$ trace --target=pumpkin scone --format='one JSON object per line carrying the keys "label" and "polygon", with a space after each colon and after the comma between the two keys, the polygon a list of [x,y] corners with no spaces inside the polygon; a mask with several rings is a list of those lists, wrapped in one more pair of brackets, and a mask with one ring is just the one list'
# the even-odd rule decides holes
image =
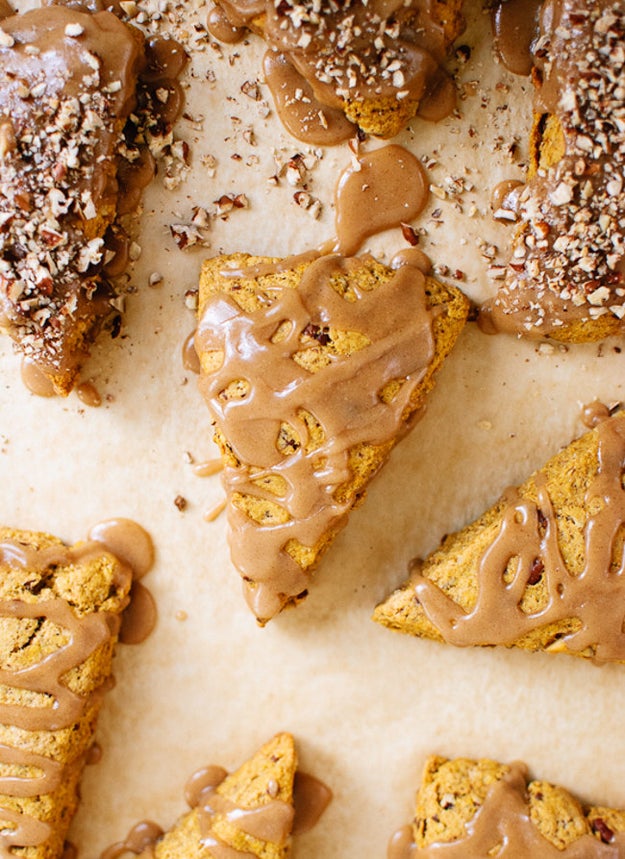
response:
{"label": "pumpkin scone", "polygon": [[613,859],[625,858],[625,811],[597,806],[585,806],[565,788],[547,782],[529,778],[527,767],[522,763],[503,764],[490,760],[449,759],[433,755],[427,762],[416,799],[415,817],[413,823],[396,834],[389,845],[388,859],[425,859],[429,857],[461,857],[465,859],[488,859],[493,856],[509,859]]}
{"label": "pumpkin scone", "polygon": [[[263,36],[269,47],[264,63],[265,77],[287,128],[298,138],[318,143],[332,143],[353,135],[357,126],[365,132],[384,138],[397,135],[418,112],[427,118],[438,119],[448,114],[455,106],[455,87],[443,66],[450,45],[464,31],[463,0],[437,0],[427,3],[416,0],[389,2],[357,0],[348,4],[319,3],[314,0],[287,0],[278,4],[267,0],[217,0],[217,8],[212,20],[212,33],[233,41],[238,28],[249,28]],[[335,116],[337,112],[349,121],[341,123]]]}
{"label": "pumpkin scone", "polygon": [[69,547],[53,536],[43,533],[0,528],[0,852],[6,856],[18,856],[27,859],[60,859],[66,834],[78,804],[78,782],[94,737],[97,718],[104,694],[110,685],[112,655],[119,631],[121,613],[128,603],[133,571],[115,556],[98,537]]}
{"label": "pumpkin scone", "polygon": [[[92,13],[65,6],[47,6],[2,19],[0,35],[0,323],[15,341],[33,375],[32,385],[66,396],[73,387],[80,366],[104,321],[119,313],[119,300],[104,271],[117,241],[113,227],[120,201],[119,157],[124,126],[135,105],[136,78],[145,62],[143,36],[107,11]],[[130,167],[123,175],[123,192],[128,195],[133,179],[145,184],[150,178]]]}
{"label": "pumpkin scone", "polygon": [[305,597],[316,565],[396,443],[415,422],[434,383],[434,375],[453,346],[465,322],[469,305],[462,293],[421,274],[409,249],[398,256],[396,268],[388,267],[368,256],[350,258],[312,254],[282,260],[238,254],[210,259],[202,266],[196,346],[201,364],[200,387],[208,405],[223,458],[232,558],[242,577],[248,601],[260,624]]}
{"label": "pumpkin scone", "polygon": [[542,9],[540,30],[534,45],[534,119],[530,142],[530,166],[527,184],[520,195],[518,210],[519,224],[505,281],[483,310],[486,325],[527,337],[546,337],[569,342],[595,341],[625,331],[625,229],[625,102],[622,83],[625,76],[625,10],[622,3],[608,0],[549,0]]}
{"label": "pumpkin scone", "polygon": [[457,645],[506,645],[533,651],[563,652],[599,661],[625,662],[625,491],[622,484],[625,461],[625,413],[616,413],[562,450],[520,487],[508,490],[495,505],[466,528],[445,538],[440,547],[422,561],[413,562],[410,579],[375,609],[374,620],[394,630]]}
{"label": "pumpkin scone", "polygon": [[302,801],[308,806],[303,810],[306,820],[299,831],[312,827],[331,799],[331,793],[325,785],[310,776],[304,776],[306,788],[298,789],[297,757],[294,739],[289,733],[283,732],[276,735],[259,749],[248,761],[230,775],[219,766],[210,766],[198,771],[188,783],[185,794],[191,808],[168,832],[162,833],[157,826],[146,821],[133,828],[125,841],[112,845],[102,856],[111,859],[132,852],[154,859],[209,859],[213,857],[257,857],[261,859],[287,859],[291,854],[291,837],[296,815],[296,804]]}

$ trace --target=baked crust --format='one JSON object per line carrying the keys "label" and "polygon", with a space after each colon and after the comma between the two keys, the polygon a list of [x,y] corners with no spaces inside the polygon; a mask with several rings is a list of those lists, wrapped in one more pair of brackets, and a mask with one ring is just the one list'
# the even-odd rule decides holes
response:
{"label": "baked crust", "polygon": [[[584,805],[565,788],[540,780],[529,779],[525,766],[518,764],[511,766],[487,759],[473,760],[463,758],[449,759],[439,756],[431,756],[426,763],[416,802],[415,819],[413,825],[414,840],[420,850],[435,844],[447,844],[454,841],[460,841],[466,836],[467,826],[484,805],[494,785],[516,772],[518,777],[515,787],[526,803],[527,815],[540,835],[560,852],[585,837],[592,836],[600,843],[609,844],[616,833],[625,833],[625,811]],[[588,842],[591,851],[593,842]]]}
{"label": "baked crust", "polygon": [[[114,292],[103,273],[106,255],[105,237],[116,219],[120,189],[117,177],[123,128],[134,105],[138,73],[145,63],[143,36],[109,12],[92,13],[63,6],[49,6],[4,18],[1,25],[6,36],[0,49],[0,222],[0,320],[27,360],[47,379],[55,393],[65,396],[72,390],[81,364],[105,320],[117,313]],[[54,73],[50,73],[40,56],[53,65]]]}
{"label": "baked crust", "polygon": [[[397,272],[368,257],[345,260],[340,257],[279,260],[239,254],[207,260],[200,278],[199,321],[196,343],[201,365],[201,385],[215,424],[215,440],[221,449],[229,509],[233,558],[245,581],[252,606],[260,622],[305,596],[312,572],[344,523],[350,510],[363,500],[367,485],[384,463],[399,438],[412,426],[434,384],[435,374],[452,348],[466,320],[469,303],[459,291],[416,272],[396,287]],[[285,321],[292,312],[302,330],[293,336],[292,351],[266,367],[253,364],[233,372],[227,363],[242,353],[233,346],[233,324],[251,325],[248,343],[263,334],[279,302],[301,301],[305,308],[285,311]],[[265,446],[254,439],[233,444],[227,409],[247,408],[255,390],[266,390],[274,372],[291,401],[303,396],[298,390],[310,392],[297,405],[292,415],[277,393],[270,393],[270,402],[249,411],[250,425],[282,410],[282,421]],[[386,302],[397,300],[398,294],[415,303],[413,310],[393,307],[398,335],[406,339],[405,348],[389,345],[397,333],[387,331],[380,343],[370,342],[358,305],[366,298],[371,316],[382,313]],[[394,428],[381,433],[376,424],[356,433],[345,448],[341,440],[348,428],[338,424],[328,432],[342,410],[342,397],[354,397],[350,422],[357,428],[371,408],[377,408],[385,427],[392,419]],[[390,370],[396,357],[406,352],[403,363],[414,370],[414,381],[394,377]],[[340,461],[340,477],[317,476],[315,457],[327,464]],[[289,326],[285,322],[281,332],[260,349],[263,357],[283,348],[279,343]],[[320,295],[307,299],[304,289],[322,268]],[[369,367],[375,366],[380,389],[367,392]],[[311,512],[299,537],[298,512],[302,506]],[[256,605],[256,592],[272,592],[268,605]],[[332,318],[332,313],[356,314],[346,325]],[[290,479],[284,469],[291,466],[306,476]],[[212,317],[226,307],[223,324],[213,324]],[[428,341],[432,352],[426,360],[418,354]],[[258,539],[271,542],[263,549],[250,550]],[[270,568],[266,575],[257,574],[259,560]],[[285,501],[285,492],[301,493],[294,502]],[[307,525],[313,514],[318,524],[311,531]],[[358,405],[363,396],[369,397],[365,406]],[[319,413],[327,414],[326,426]],[[335,310],[324,307],[328,300]]]}
{"label": "baked crust", "polygon": [[121,614],[129,599],[131,572],[99,545],[79,543],[69,549],[55,537],[46,533],[0,528],[0,755],[3,764],[0,782],[0,839],[4,848],[13,844],[10,854],[28,859],[57,859],[62,855],[65,836],[78,804],[78,783],[93,740],[98,713],[111,676],[111,665]]}
{"label": "baked crust", "polygon": [[[625,662],[623,643],[624,600],[619,573],[625,542],[625,524],[620,513],[621,475],[625,446],[625,415],[617,414],[563,449],[518,488],[503,495],[498,502],[474,522],[445,538],[440,546],[415,566],[413,576],[374,610],[374,620],[394,630],[439,641],[483,645],[503,644],[532,651],[565,652],[601,660]],[[614,606],[604,614],[602,622],[582,622],[586,601]],[[446,624],[470,626],[473,618],[477,624],[464,640]],[[445,608],[438,612],[429,598],[442,599]],[[426,592],[417,592],[416,583],[427,579]]]}

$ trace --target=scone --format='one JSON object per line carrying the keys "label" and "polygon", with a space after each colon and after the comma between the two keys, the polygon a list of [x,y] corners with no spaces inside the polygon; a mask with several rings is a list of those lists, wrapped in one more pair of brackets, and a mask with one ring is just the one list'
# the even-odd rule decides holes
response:
{"label": "scone", "polygon": [[564,652],[601,661],[625,662],[625,493],[622,482],[625,453],[625,414],[617,413],[558,453],[520,487],[507,491],[497,504],[464,529],[443,539],[442,545],[422,561],[414,562],[410,579],[375,610],[374,620],[392,629],[457,645],[506,645],[533,651]]}
{"label": "scone", "polygon": [[508,765],[489,760],[449,759],[433,755],[427,762],[416,800],[415,818],[411,826],[396,835],[389,849],[389,859],[424,859],[435,856],[486,859],[491,856],[506,857],[521,856],[536,859],[618,859],[625,856],[625,811],[595,806],[585,807],[564,788],[544,781],[529,779],[526,766],[518,762]]}
{"label": "scone", "polygon": [[[380,0],[360,1],[345,4],[316,3],[311,0],[287,0],[281,3],[241,0],[218,0],[218,6],[229,23],[236,27],[248,27],[263,35],[274,58],[279,57],[289,66],[275,86],[270,73],[265,76],[282,115],[302,110],[300,101],[312,102],[311,114],[328,109],[342,111],[349,120],[365,132],[387,139],[399,133],[420,109],[429,118],[440,118],[454,107],[454,85],[442,66],[451,43],[463,32],[462,0],[439,0],[426,4],[416,1],[385,3]],[[297,138],[307,130],[287,122],[289,129]],[[282,99],[280,89],[285,89],[293,96],[289,99]]]}
{"label": "scone", "polygon": [[26,359],[57,393],[65,396],[73,387],[78,370],[103,322],[116,313],[116,296],[102,271],[108,259],[107,232],[115,220],[119,195],[117,154],[126,120],[134,106],[138,72],[144,63],[143,37],[108,11],[93,14],[64,6],[48,6],[2,19],[0,34],[0,324],[9,332]]}
{"label": "scone", "polygon": [[469,304],[458,290],[441,285],[408,262],[393,270],[368,256],[349,258],[313,254],[281,260],[239,254],[209,259],[202,267],[196,344],[201,366],[200,386],[208,405],[223,458],[232,558],[244,581],[247,599],[260,624],[306,596],[314,568],[396,443],[414,423],[434,382],[434,374],[453,346],[466,320]]}
{"label": "scone", "polygon": [[[209,859],[213,857],[240,856],[261,859],[287,859],[291,854],[291,838],[296,813],[297,793],[297,756],[293,737],[286,732],[273,737],[236,771],[229,775],[221,767],[211,766],[197,772],[191,779],[184,793],[192,809],[180,818],[167,833],[159,832],[155,825],[144,822],[133,829],[124,842],[117,843],[105,852],[112,859],[131,851],[152,859]],[[311,804],[309,826],[321,815],[331,798],[330,789],[312,777],[306,776],[308,788],[306,795]]]}
{"label": "scone", "polygon": [[103,543],[91,541],[69,547],[48,534],[0,528],[0,762],[0,843],[3,855],[37,859],[61,859],[65,837],[78,803],[78,782],[94,737],[97,717],[104,695],[110,683],[111,663],[122,612],[129,600],[132,571],[108,551]]}
{"label": "scone", "polygon": [[483,310],[485,325],[529,337],[549,337],[559,341],[578,342],[599,340],[625,331],[625,242],[623,225],[625,208],[625,99],[622,92],[625,75],[625,8],[613,0],[566,0],[544,3],[538,40],[534,44],[535,115],[530,144],[530,168],[527,186],[520,195],[519,224],[505,281]]}

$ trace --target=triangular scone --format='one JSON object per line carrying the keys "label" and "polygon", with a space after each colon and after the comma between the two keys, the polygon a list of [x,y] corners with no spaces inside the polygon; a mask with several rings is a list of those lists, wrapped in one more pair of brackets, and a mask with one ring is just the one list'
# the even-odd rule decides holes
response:
{"label": "triangular scone", "polygon": [[2,19],[0,47],[0,323],[11,335],[25,359],[39,371],[57,393],[67,395],[72,388],[80,366],[103,321],[114,313],[115,293],[101,270],[107,260],[107,231],[115,219],[118,206],[117,156],[126,120],[134,105],[137,74],[144,62],[143,37],[110,12],[89,13],[64,6],[47,6]]}
{"label": "triangular scone", "polygon": [[177,822],[151,849],[154,859],[209,859],[209,857],[226,855],[228,847],[244,855],[264,859],[285,859],[290,855],[291,831],[294,814],[293,786],[297,765],[296,751],[293,737],[287,733],[279,733],[244,764],[215,787],[200,792],[197,805]]}
{"label": "triangular scone", "polygon": [[0,539],[0,853],[29,859],[61,859],[66,833],[78,803],[78,782],[93,740],[97,716],[110,679],[113,650],[119,629],[121,612],[128,603],[132,572],[97,542],[80,543],[70,548],[51,535],[1,528]]}
{"label": "triangular scone", "polygon": [[395,836],[396,845],[412,843],[413,852],[401,854],[419,859],[434,857],[485,859],[494,855],[503,857],[524,856],[534,859],[600,859],[625,856],[625,811],[600,807],[585,807],[565,789],[547,782],[529,779],[526,766],[518,762],[507,765],[490,760],[448,759],[433,755],[427,762],[416,800],[415,818],[412,825]]}
{"label": "triangular scone", "polygon": [[208,404],[223,457],[233,562],[243,577],[249,604],[261,623],[306,595],[314,568],[398,440],[412,427],[433,384],[433,376],[451,349],[466,319],[469,304],[460,292],[426,277],[409,261],[409,256],[394,270],[368,257],[350,258],[310,255],[282,260],[235,255],[207,260],[202,269],[196,346],[201,362],[201,389]]}
{"label": "triangular scone", "polygon": [[625,9],[611,0],[563,4],[556,14],[541,16],[541,30],[534,44],[535,117],[530,140],[530,167],[527,185],[520,195],[519,224],[505,281],[484,311],[496,329],[531,337],[546,337],[571,342],[596,341],[625,331],[625,235],[623,214],[625,210],[625,145],[622,130],[625,125],[625,103],[621,84],[625,75]]}
{"label": "triangular scone", "polygon": [[509,490],[492,508],[464,529],[445,538],[441,546],[421,562],[414,562],[411,578],[375,610],[374,620],[402,632],[460,645],[502,645],[554,652],[565,652],[602,661],[625,662],[625,491],[622,484],[625,461],[625,415],[619,412],[562,450],[518,489]]}
{"label": "triangular scone", "polygon": [[[296,138],[307,134],[314,123],[317,136],[328,125],[334,112],[342,111],[347,119],[367,133],[388,139],[400,133],[421,108],[424,117],[438,119],[453,110],[455,89],[447,72],[441,66],[452,43],[464,32],[463,0],[437,0],[424,4],[418,0],[406,0],[401,5],[355,0],[347,5],[290,0],[277,4],[272,0],[251,3],[247,0],[217,0],[217,5],[232,27],[248,27],[264,37],[269,47],[265,61],[265,70],[270,88],[279,106],[279,114]],[[267,59],[280,62],[288,69],[274,85]],[[330,133],[327,139],[302,137],[312,143],[335,142]],[[279,96],[281,89],[293,98]]]}

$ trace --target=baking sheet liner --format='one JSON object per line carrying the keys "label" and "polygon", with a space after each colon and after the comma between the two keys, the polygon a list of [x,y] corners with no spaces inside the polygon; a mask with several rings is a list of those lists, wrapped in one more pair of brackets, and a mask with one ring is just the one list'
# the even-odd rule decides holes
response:
{"label": "baking sheet liner", "polygon": [[[199,478],[192,465],[217,456],[195,376],[181,365],[182,344],[195,323],[184,294],[196,288],[201,259],[208,254],[239,251],[281,256],[306,250],[333,236],[333,184],[352,156],[346,144],[326,151],[303,145],[282,131],[263,81],[258,102],[240,91],[244,82],[260,80],[261,42],[254,37],[235,46],[216,46],[201,33],[207,10],[199,3],[171,4],[160,31],[187,32],[197,44],[186,77],[187,106],[176,133],[191,146],[192,170],[178,189],[165,190],[160,174],[146,197],[138,240],[143,252],[133,271],[123,331],[118,339],[101,338],[83,372],[105,398],[101,408],[86,408],[74,393],[68,400],[35,398],[19,382],[19,361],[6,337],[0,341],[0,521],[7,525],[50,531],[70,541],[83,538],[95,522],[126,515],[150,530],[156,546],[157,564],[145,580],[159,604],[159,626],[142,646],[119,648],[115,666],[116,686],[106,699],[97,734],[103,760],[85,771],[80,810],[69,834],[82,859],[94,859],[140,819],[151,818],[167,828],[185,808],[182,787],[192,771],[210,762],[233,769],[279,729],[296,735],[302,767],[327,781],[336,797],[317,828],[295,841],[296,859],[327,857],[383,857],[392,832],[409,820],[424,759],[429,752],[525,760],[538,776],[561,783],[585,799],[625,806],[623,783],[625,686],[622,666],[597,667],[575,658],[489,649],[456,649],[391,633],[369,620],[374,605],[404,579],[408,560],[431,550],[444,534],[463,525],[582,430],[581,406],[595,399],[610,403],[623,399],[623,356],[618,342],[565,348],[484,335],[471,322],[441,372],[423,419],[397,449],[320,568],[307,601],[259,629],[241,597],[239,579],[228,558],[224,515],[209,523],[204,515],[223,498],[219,477]],[[423,158],[436,191],[415,226],[424,230],[420,245],[443,272],[464,274],[460,286],[477,302],[494,292],[488,255],[503,261],[512,230],[492,221],[488,192],[500,180],[522,176],[531,108],[528,81],[512,77],[493,61],[488,18],[475,2],[463,42],[471,46],[471,59],[459,68],[459,114],[433,126],[417,119],[397,140]],[[196,205],[212,210],[222,194],[245,194],[250,205],[210,224],[209,246],[180,251],[171,237],[170,224],[188,222]],[[280,167],[298,151],[308,159],[308,191],[323,204],[318,221],[298,205]],[[371,239],[366,248],[386,260],[406,244],[398,229]],[[164,275],[160,286],[147,285],[152,272]]]}

